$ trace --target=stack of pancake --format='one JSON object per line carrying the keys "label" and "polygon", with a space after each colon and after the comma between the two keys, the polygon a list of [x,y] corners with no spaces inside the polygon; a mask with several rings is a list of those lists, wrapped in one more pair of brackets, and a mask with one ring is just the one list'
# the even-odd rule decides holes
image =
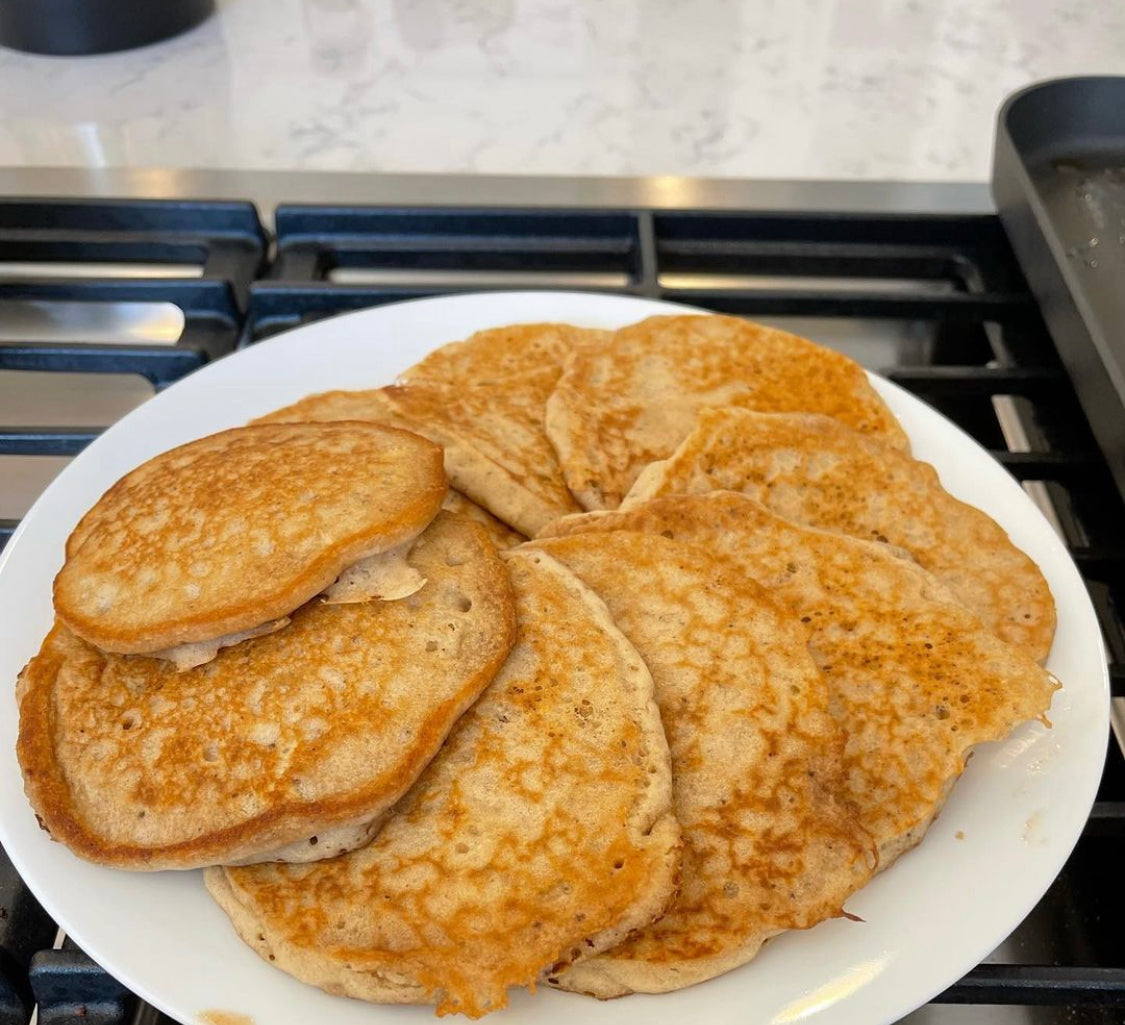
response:
{"label": "stack of pancake", "polygon": [[274,965],[326,990],[379,1002],[428,1003],[475,1017],[505,1005],[509,987],[547,984],[600,997],[681,989],[748,962],[771,936],[843,915],[846,898],[921,839],[976,746],[1046,713],[1058,684],[1045,669],[1055,610],[1042,574],[987,515],[948,496],[854,362],[806,340],[729,317],[654,317],[613,333],[552,324],[501,327],[437,349],[390,387],[314,395],[251,424],[170,451],[125,476],[77,525],[54,589],[57,623],[20,679],[20,758],[29,799],[45,828],[83,858],[126,869],[206,868],[207,886],[245,941]]}

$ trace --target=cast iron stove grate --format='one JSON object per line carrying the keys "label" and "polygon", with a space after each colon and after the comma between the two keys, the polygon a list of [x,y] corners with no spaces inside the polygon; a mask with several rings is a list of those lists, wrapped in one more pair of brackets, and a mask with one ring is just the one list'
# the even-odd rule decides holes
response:
{"label": "cast iron stove grate", "polygon": [[[141,375],[157,390],[235,347],[243,318],[249,284],[262,270],[267,240],[252,204],[185,201],[51,200],[0,199],[0,371],[64,372]],[[0,430],[0,455],[73,455],[94,437],[97,429],[30,427],[7,423]],[[8,539],[15,524],[0,518],[0,542]],[[82,324],[81,342],[70,336]]]}
{"label": "cast iron stove grate", "polygon": [[[976,437],[1026,487],[1057,527],[1084,575],[1103,627],[1116,697],[1125,696],[1125,549],[1119,533],[1125,509],[998,221],[995,216],[779,214],[633,210],[282,207],[276,212],[277,253],[265,276],[251,283],[245,317],[237,301],[248,276],[226,266],[225,343],[234,324],[245,347],[294,326],[345,311],[428,295],[486,289],[562,288],[626,293],[683,302],[767,321],[832,345],[922,397]],[[1120,1021],[1125,1005],[1125,954],[1119,939],[1125,896],[1114,877],[1125,851],[1125,760],[1112,742],[1098,801],[1068,866],[1033,912],[998,952],[910,1019],[919,1023],[974,1022],[1110,1023]],[[31,989],[39,1001],[40,1021],[116,1023],[163,1018],[116,986],[76,950],[49,950],[56,929],[7,864],[0,865],[0,940],[8,996],[0,999],[0,1024],[25,1021]],[[97,431],[59,428],[0,434],[0,452],[47,455],[78,452]],[[135,352],[130,369],[165,384],[199,364],[168,366],[165,355]],[[59,366],[73,366],[89,357],[72,345]],[[189,211],[168,236],[201,224]],[[67,204],[67,217],[89,217],[83,204]],[[18,245],[0,252],[31,259]],[[355,380],[356,388],[382,382]]]}

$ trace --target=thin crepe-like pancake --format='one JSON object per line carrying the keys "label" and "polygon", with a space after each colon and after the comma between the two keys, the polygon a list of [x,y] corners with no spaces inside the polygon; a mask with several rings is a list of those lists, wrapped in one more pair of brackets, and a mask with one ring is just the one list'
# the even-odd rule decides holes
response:
{"label": "thin crepe-like pancake", "polygon": [[711,406],[731,406],[771,412],[804,411],[824,413],[906,450],[909,442],[898,423],[869,383],[861,367],[844,356],[799,337],[731,316],[655,316],[620,330],[607,345],[575,351],[547,405],[546,432],[556,450],[570,491],[585,510],[616,508],[643,468],[652,461],[668,457],[693,428],[698,410]]}
{"label": "thin crepe-like pancake", "polygon": [[700,548],[641,533],[620,532],[535,541],[521,550],[545,552],[567,565],[606,602],[615,621],[649,664],[672,756],[675,809],[684,831],[682,889],[666,915],[615,949],[550,976],[552,983],[605,998],[634,991],[662,992],[697,983],[751,960],[766,939],[785,929],[806,928],[841,912],[845,898],[870,878],[875,848],[842,798],[844,736],[828,710],[828,690],[805,646],[809,631],[731,561]]}
{"label": "thin crepe-like pancake", "polygon": [[[312,395],[258,419],[252,423],[359,420],[383,423],[409,430],[419,430],[388,400],[388,390],[380,388],[362,391],[333,391]],[[513,530],[483,507],[460,492],[451,489],[443,505],[446,509],[469,516],[484,525],[499,548],[509,548],[526,538]],[[445,453],[446,472],[461,477],[459,470],[462,463],[472,461],[449,456]],[[481,488],[488,490],[487,481],[481,481]],[[567,509],[572,512],[576,508],[571,503]],[[547,454],[550,459],[554,459],[553,450]],[[433,355],[445,352],[444,348]]]}
{"label": "thin crepe-like pancake", "polygon": [[828,417],[815,414],[768,414],[736,409],[701,409],[696,427],[669,459],[648,466],[620,506],[623,511],[657,496],[727,490],[746,494],[786,520],[897,546],[938,577],[994,633],[1042,663],[1050,651],[1055,625],[1055,607],[1048,584],[1036,565],[1012,543],[1002,528],[983,512],[946,493],[933,467]]}
{"label": "thin crepe-like pancake", "polygon": [[299,978],[331,991],[380,1002],[437,1003],[439,1014],[459,1011],[475,1017],[506,1005],[508,987],[533,985],[543,971],[609,947],[659,915],[673,894],[679,861],[679,829],[672,812],[669,756],[646,665],[613,624],[603,604],[567,570],[545,554],[517,551],[507,556],[517,597],[519,636],[509,660],[369,847],[310,867],[272,866],[208,871],[207,884],[244,939],[263,957]]}
{"label": "thin crepe-like pancake", "polygon": [[878,544],[790,524],[743,495],[715,491],[707,495],[662,497],[626,512],[592,513],[556,523],[557,533],[622,530],[655,532],[727,554],[812,629],[809,650],[829,685],[833,710],[848,736],[845,758],[849,795],[858,810],[858,821],[878,842],[882,869],[920,840],[962,769],[972,746],[1005,737],[1019,722],[1045,716],[1058,683],[1024,653],[993,636],[936,577]]}
{"label": "thin crepe-like pancake", "polygon": [[436,515],[447,487],[439,448],[418,435],[369,423],[348,422],[332,424],[274,424],[233,429],[183,445],[150,460],[120,479],[81,520],[68,541],[66,562],[54,582],[56,614],[74,633],[107,652],[148,653],[250,630],[286,615],[331,584],[351,564],[414,539]]}
{"label": "thin crepe-like pancake", "polygon": [[437,751],[448,731],[498,670],[514,640],[513,602],[507,572],[481,527],[443,512],[415,544],[408,559],[429,581],[419,592],[398,602],[331,605],[315,600],[295,612],[288,628],[225,650],[205,666],[179,673],[154,658],[104,655],[58,624],[21,675],[18,754],[30,803],[52,836],[88,860],[130,869],[189,868],[269,855],[302,839],[315,846],[320,832],[332,830],[334,855],[343,834],[362,842],[367,826],[403,794]]}

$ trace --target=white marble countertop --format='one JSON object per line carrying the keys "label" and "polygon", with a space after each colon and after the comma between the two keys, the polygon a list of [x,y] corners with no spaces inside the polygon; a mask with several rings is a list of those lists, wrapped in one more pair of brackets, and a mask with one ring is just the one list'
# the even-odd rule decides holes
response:
{"label": "white marble countertop", "polygon": [[0,50],[0,166],[149,167],[560,175],[614,175],[982,181],[987,177],[995,112],[1005,95],[1038,79],[1074,74],[1125,73],[1125,3],[1112,0],[718,0],[220,0],[217,16],[177,39],[124,54],[53,59]]}

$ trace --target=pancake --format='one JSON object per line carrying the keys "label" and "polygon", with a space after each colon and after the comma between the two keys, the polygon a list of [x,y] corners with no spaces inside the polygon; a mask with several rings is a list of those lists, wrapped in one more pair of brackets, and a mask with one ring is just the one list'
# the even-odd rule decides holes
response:
{"label": "pancake", "polygon": [[399,383],[428,383],[461,387],[535,372],[552,367],[560,372],[567,357],[577,349],[603,345],[611,338],[611,332],[556,323],[535,323],[510,325],[477,332],[465,340],[448,344],[435,350],[401,375]]}
{"label": "pancake", "polygon": [[600,349],[610,337],[608,332],[556,324],[513,325],[476,333],[467,340],[442,347],[405,372],[397,386],[385,389],[385,396],[402,419],[445,448],[446,469],[453,486],[527,537],[555,518],[580,509],[571,496],[544,426],[545,406],[561,374],[563,360],[574,352]]}
{"label": "pancake", "polygon": [[443,508],[450,513],[465,516],[482,526],[498,549],[503,550],[513,547],[527,540],[525,536],[513,530],[486,510],[458,491],[450,488],[443,502]]}
{"label": "pancake", "polygon": [[684,846],[681,892],[663,917],[613,950],[550,975],[552,984],[605,998],[636,991],[661,992],[695,984],[751,960],[765,940],[783,930],[805,928],[842,913],[843,901],[871,876],[875,849],[842,799],[844,736],[828,710],[828,690],[805,646],[809,631],[731,561],[698,547],[640,533],[622,532],[606,535],[588,534],[531,543],[520,551],[545,552],[567,565],[604,600],[618,625],[649,665],[672,757],[675,810],[683,828]]}
{"label": "pancake", "polygon": [[828,684],[834,713],[846,731],[847,794],[857,809],[857,821],[878,843],[881,869],[921,839],[976,744],[1003,738],[1021,721],[1044,717],[1059,683],[1025,654],[998,639],[933,575],[875,543],[790,524],[743,495],[717,491],[706,495],[659,498],[626,512],[591,513],[554,525],[558,533],[643,530],[697,544],[730,557],[812,630],[808,648]]}
{"label": "pancake", "polygon": [[574,352],[547,405],[546,432],[557,452],[569,490],[585,510],[616,508],[646,464],[669,456],[690,432],[701,407],[730,406],[770,412],[803,411],[823,413],[905,450],[909,443],[899,424],[869,383],[861,367],[844,356],[799,337],[732,317],[718,316],[656,316],[619,330],[608,344]]}
{"label": "pancake", "polygon": [[251,425],[271,423],[300,423],[346,421],[352,420],[379,423],[402,429],[411,430],[410,425],[399,416],[387,400],[382,388],[361,390],[335,390],[309,395],[287,406],[283,407],[250,421]]}
{"label": "pancake", "polygon": [[[253,424],[284,422],[328,422],[340,420],[357,420],[374,422],[411,430],[411,425],[390,405],[383,388],[359,391],[336,390],[307,396],[297,402],[252,421]],[[513,530],[482,507],[458,491],[450,488],[443,502],[443,509],[466,516],[483,525],[498,548],[505,549],[525,541],[526,537]]]}
{"label": "pancake", "polygon": [[659,915],[673,894],[679,861],[679,829],[672,812],[669,756],[646,665],[613,624],[603,604],[568,571],[545,554],[518,551],[506,556],[517,598],[518,640],[505,667],[452,733],[441,752],[368,847],[338,859],[305,867],[271,865],[207,871],[207,885],[246,942],[274,965],[328,991],[380,1002],[437,1004],[439,1014],[459,1012],[475,1017],[504,1006],[511,986],[533,986],[542,972],[612,946]]}
{"label": "pancake", "polygon": [[87,860],[128,869],[188,868],[272,856],[294,856],[290,846],[304,841],[308,855],[327,856],[369,837],[372,825],[416,780],[462,712],[475,700],[501,665],[514,639],[513,601],[506,569],[481,527],[441,513],[409,553],[410,563],[429,581],[421,591],[398,602],[331,605],[316,600],[296,611],[285,630],[226,649],[207,665],[179,673],[157,659],[101,653],[58,623],[19,680],[20,725],[17,751],[30,804],[53,837]]}
{"label": "pancake", "polygon": [[620,507],[624,510],[662,495],[728,490],[746,494],[786,520],[897,546],[938,577],[996,635],[1042,663],[1049,653],[1055,626],[1055,609],[1049,586],[1036,565],[1012,543],[1003,529],[986,514],[946,493],[933,467],[871,437],[862,436],[836,420],[817,414],[766,414],[737,409],[701,409],[696,427],[668,460],[652,464],[642,473]]}
{"label": "pancake", "polygon": [[454,487],[519,532],[529,537],[553,518],[580,510],[567,490],[554,453],[543,430],[543,409],[557,379],[557,372],[550,368],[514,378],[458,389],[422,384],[389,387],[383,391],[399,415],[412,424],[414,429],[444,448],[446,470]]}
{"label": "pancake", "polygon": [[107,652],[143,654],[250,631],[285,616],[333,583],[350,565],[414,539],[438,513],[446,487],[439,448],[417,435],[368,423],[348,422],[331,424],[274,424],[233,429],[186,444],[149,460],[116,483],[81,520],[68,541],[66,561],[54,584],[57,617],[76,635]]}

